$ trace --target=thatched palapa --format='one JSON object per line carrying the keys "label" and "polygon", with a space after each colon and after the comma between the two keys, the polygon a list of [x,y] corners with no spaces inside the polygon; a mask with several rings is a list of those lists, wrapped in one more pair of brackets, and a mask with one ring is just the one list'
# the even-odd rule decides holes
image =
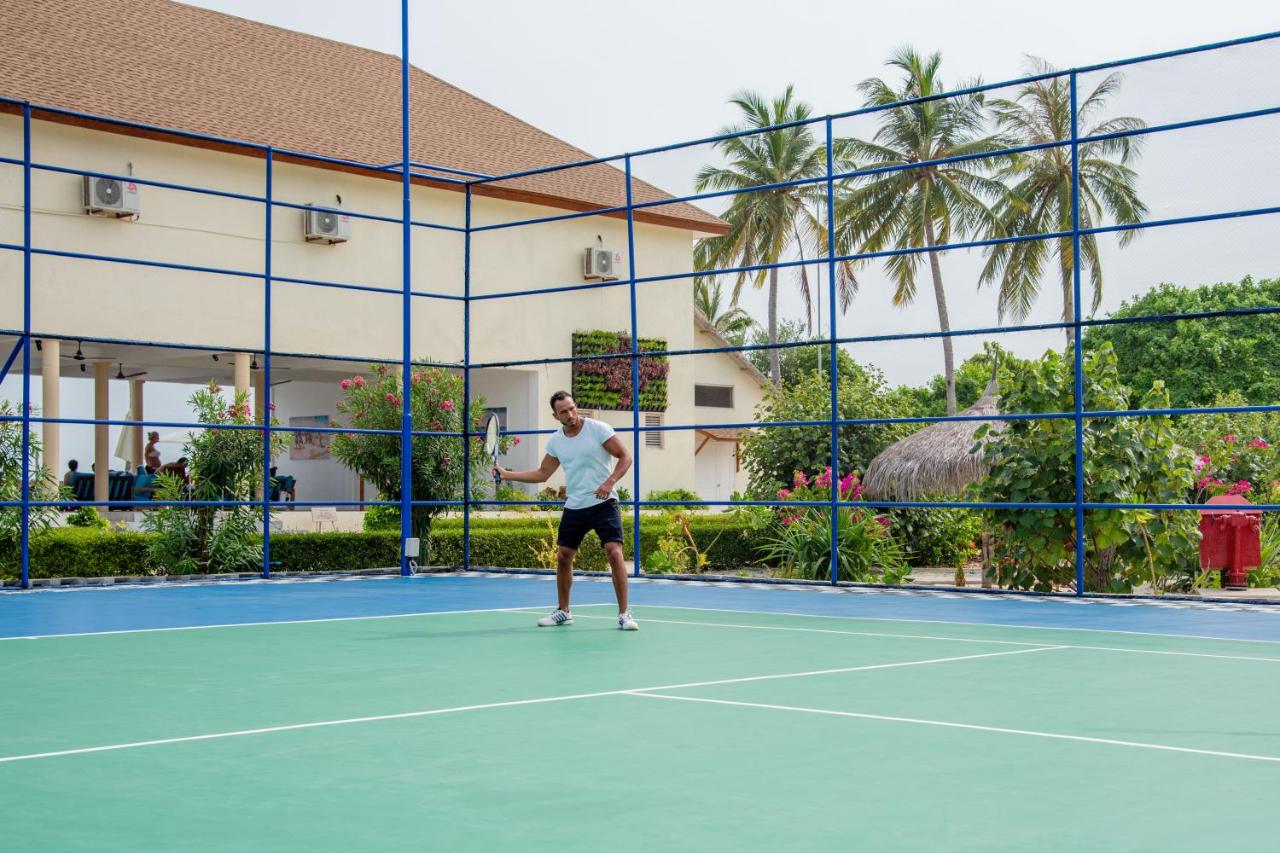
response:
{"label": "thatched palapa", "polygon": [[[1005,421],[966,420],[937,422],[891,445],[870,462],[862,480],[865,496],[880,500],[915,500],[930,497],[959,495],[965,486],[985,476],[987,469],[979,453],[972,452],[976,432],[983,424],[990,424],[992,434],[1004,429]],[[993,378],[977,402],[960,413],[965,416],[999,414],[997,385]]]}

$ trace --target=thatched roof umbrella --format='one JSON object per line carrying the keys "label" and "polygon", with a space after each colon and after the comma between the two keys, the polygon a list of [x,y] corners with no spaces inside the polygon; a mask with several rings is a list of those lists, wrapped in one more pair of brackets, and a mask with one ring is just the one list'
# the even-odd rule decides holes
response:
{"label": "thatched roof umbrella", "polygon": [[[881,500],[915,500],[925,497],[958,495],[966,485],[985,476],[987,469],[979,453],[971,452],[975,442],[974,433],[984,424],[990,424],[993,432],[1004,429],[1005,421],[966,420],[937,422],[891,445],[870,462],[862,480],[864,494],[869,498]],[[999,414],[997,384],[994,377],[978,401],[959,414],[965,415]]]}

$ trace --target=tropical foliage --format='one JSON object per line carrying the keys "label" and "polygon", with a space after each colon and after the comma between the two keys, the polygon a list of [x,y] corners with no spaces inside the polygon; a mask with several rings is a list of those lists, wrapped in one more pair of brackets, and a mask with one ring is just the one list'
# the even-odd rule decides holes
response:
{"label": "tropical foliage", "polygon": [[[1085,513],[1085,589],[1091,592],[1124,592],[1145,581],[1160,589],[1186,585],[1195,574],[1198,536],[1195,519],[1188,512],[1096,508]],[[1193,484],[1192,454],[1177,444],[1171,417],[1089,419],[1084,430],[1084,495],[1089,502],[1124,504],[1183,502]],[[1075,496],[1075,422],[1071,419],[1010,420],[996,441],[982,441],[991,427],[978,428],[979,448],[992,472],[975,486],[974,496],[983,502],[1025,504],[1074,502]],[[1008,508],[986,511],[995,540],[1000,582],[1009,587],[1045,591],[1075,587],[1075,512],[1070,508]],[[1015,372],[1002,369],[1000,386],[1002,410],[1023,413],[1060,413],[1074,410],[1073,357],[1051,352]],[[1084,357],[1085,408],[1104,410],[1124,409],[1131,392],[1121,381],[1115,352],[1105,345]],[[1144,394],[1143,403],[1152,408],[1167,406],[1168,393],[1158,382]]]}
{"label": "tropical foliage", "polygon": [[[1024,83],[1013,100],[995,99],[990,105],[1006,138],[1015,144],[1048,146],[1009,157],[996,177],[1011,189],[998,207],[1001,234],[1016,236],[1069,232],[1073,229],[1073,169],[1071,145],[1051,145],[1072,139],[1070,79],[1058,76]],[[1129,225],[1141,222],[1147,211],[1136,190],[1137,176],[1132,166],[1140,151],[1142,136],[1128,135],[1145,127],[1143,120],[1128,116],[1104,119],[1100,114],[1121,86],[1122,75],[1114,72],[1106,76],[1078,105],[1076,121],[1079,137],[1109,137],[1079,145],[1076,170],[1080,189],[1079,226],[1087,229],[1103,223],[1107,217],[1116,224]],[[981,281],[999,281],[998,311],[1018,322],[1026,318],[1038,296],[1045,267],[1052,261],[1057,272],[1063,306],[1061,317],[1064,322],[1074,321],[1074,248],[1071,236],[1000,244],[992,248]],[[1079,237],[1080,256],[1092,295],[1091,310],[1096,311],[1103,297],[1103,271],[1095,233]],[[1044,60],[1032,57],[1028,60],[1027,76],[1051,74],[1056,69]],[[1119,231],[1119,246],[1128,245],[1140,231]],[[1073,340],[1074,329],[1065,330],[1068,343]]]}
{"label": "tropical foliage", "polygon": [[[932,98],[948,90],[940,77],[941,54],[923,56],[906,47],[895,53],[886,64],[902,74],[897,84],[874,78],[859,84],[867,107],[891,107],[875,114],[881,126],[871,140],[846,139],[844,149],[860,170],[881,170],[870,176],[857,179],[836,203],[836,224],[844,245],[856,245],[859,252],[931,248],[973,235],[1000,236],[1005,226],[992,204],[1014,204],[1004,183],[988,175],[1007,160],[994,154],[1009,145],[1008,137],[990,131],[982,94]],[[917,271],[922,259],[927,257],[940,330],[945,333],[952,329],[938,252],[893,254],[884,262],[894,286],[893,304],[907,307],[917,298]],[[952,340],[942,337],[947,415],[957,411]],[[909,100],[908,106],[890,106]]]}
{"label": "tropical foliage", "polygon": [[[816,180],[826,174],[826,143],[815,136],[812,124],[797,124],[783,129],[739,135],[714,143],[726,161],[725,165],[708,166],[699,171],[695,183],[696,191],[736,191],[722,217],[730,224],[727,234],[698,242],[694,256],[695,269],[704,271],[778,263],[788,257],[788,251],[807,252],[810,258],[826,256],[827,234],[824,218],[817,212],[825,196],[825,182]],[[723,135],[804,121],[812,116],[809,106],[796,100],[791,86],[771,102],[755,92],[739,92],[729,101],[743,113],[741,123],[722,129]],[[735,272],[732,304],[736,305],[745,283],[768,288],[768,341],[777,341],[779,270],[774,268]],[[839,297],[842,308],[848,305],[857,287],[851,263],[837,264]],[[803,265],[798,267],[798,284],[807,315],[812,303],[811,284],[812,270]],[[781,382],[777,351],[772,352],[768,374],[775,383]],[[812,282],[818,287],[826,278],[820,276]],[[772,188],[741,192],[766,185]]]}

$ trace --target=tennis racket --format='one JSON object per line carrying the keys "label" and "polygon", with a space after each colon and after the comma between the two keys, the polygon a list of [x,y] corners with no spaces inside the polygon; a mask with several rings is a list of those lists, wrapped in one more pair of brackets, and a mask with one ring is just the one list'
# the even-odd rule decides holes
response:
{"label": "tennis racket", "polygon": [[495,490],[495,497],[501,478],[497,471],[497,459],[499,451],[500,424],[498,416],[494,413],[489,413],[486,417],[484,428],[484,452],[491,457]]}

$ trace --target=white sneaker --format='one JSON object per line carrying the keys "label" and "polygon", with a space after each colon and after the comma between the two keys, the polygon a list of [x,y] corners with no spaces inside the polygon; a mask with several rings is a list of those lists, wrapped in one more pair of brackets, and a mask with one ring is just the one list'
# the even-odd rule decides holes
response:
{"label": "white sneaker", "polygon": [[618,623],[619,629],[626,631],[634,631],[639,630],[638,624],[629,611],[618,614]]}
{"label": "white sneaker", "polygon": [[546,616],[538,620],[537,625],[540,627],[553,627],[573,624],[573,618],[570,612],[564,610],[556,609]]}

